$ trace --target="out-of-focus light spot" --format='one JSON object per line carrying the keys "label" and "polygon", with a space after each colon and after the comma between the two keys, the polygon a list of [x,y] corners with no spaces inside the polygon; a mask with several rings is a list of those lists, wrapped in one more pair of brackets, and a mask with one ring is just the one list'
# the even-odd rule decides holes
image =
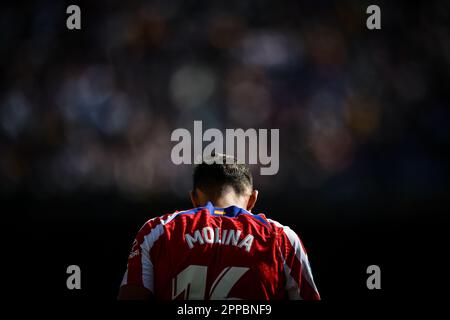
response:
{"label": "out-of-focus light spot", "polygon": [[316,64],[324,66],[336,66],[341,65],[347,60],[347,52],[342,34],[333,28],[324,26],[313,26],[310,28],[305,30],[305,39],[307,52],[311,58]]}
{"label": "out-of-focus light spot", "polygon": [[123,155],[119,157],[114,166],[114,180],[119,190],[125,194],[139,194],[152,190],[157,191],[154,184],[155,164],[153,154],[157,151],[152,148],[151,143],[146,146],[141,146],[144,150],[127,156]]}
{"label": "out-of-focus light spot", "polygon": [[299,46],[295,46],[292,40],[285,35],[274,31],[266,31],[264,32],[252,33],[245,37],[242,41],[241,45],[238,47],[237,52],[240,59],[244,64],[268,67],[273,67],[285,65],[292,61],[300,53]]}
{"label": "out-of-focus light spot", "polygon": [[57,100],[63,111],[63,116],[71,122],[76,122],[91,125],[104,134],[113,135],[123,132],[127,128],[130,119],[131,109],[128,95],[115,89],[113,75],[108,67],[99,65],[95,65],[88,68],[78,76],[68,78],[63,85],[61,92]]}
{"label": "out-of-focus light spot", "polygon": [[171,95],[176,105],[180,108],[196,108],[201,106],[208,101],[208,100],[214,93],[216,85],[216,78],[212,70],[203,66],[188,65],[180,68],[173,74],[170,85],[170,89]]}
{"label": "out-of-focus light spot", "polygon": [[307,106],[307,111],[305,115],[306,125],[311,130],[325,134],[333,134],[342,124],[341,111],[339,103],[340,98],[329,91],[318,91],[310,100]]}
{"label": "out-of-focus light spot", "polygon": [[324,170],[330,173],[334,173],[339,172],[346,168],[350,164],[352,159],[353,141],[351,135],[343,128],[338,129],[333,135],[327,135],[319,133],[311,134],[309,136],[309,145],[317,163]]}
{"label": "out-of-focus light spot", "polygon": [[126,94],[122,93],[117,93],[112,96],[107,103],[103,106],[102,111],[98,113],[98,117],[96,119],[96,125],[103,133],[111,135],[122,133],[126,129],[129,124],[130,112],[131,112],[128,98]]}
{"label": "out-of-focus light spot", "polygon": [[61,92],[58,96],[57,102],[62,109],[64,118],[72,122],[76,121],[81,122],[93,122],[98,115],[99,109],[114,93],[113,80],[112,75],[110,71],[106,66],[95,65],[86,69],[79,75],[68,77],[62,85]]}
{"label": "out-of-focus light spot", "polygon": [[16,138],[25,128],[29,120],[30,116],[31,110],[29,102],[21,91],[17,91],[11,93],[7,98],[2,105],[0,109],[0,119],[2,128],[5,133],[12,138]]}
{"label": "out-of-focus light spot", "polygon": [[229,104],[229,114],[232,121],[245,127],[250,127],[260,125],[269,118],[271,106],[269,89],[265,86],[257,83],[249,82],[242,82],[236,84],[230,88],[228,106]]}
{"label": "out-of-focus light spot", "polygon": [[136,108],[135,104],[132,104],[135,108],[131,114],[130,113],[129,125],[125,134],[129,144],[131,145],[135,145],[147,139],[150,133],[150,129],[154,124],[155,119],[152,116],[149,110],[141,108]]}
{"label": "out-of-focus light spot", "polygon": [[112,94],[113,90],[113,78],[111,72],[106,66],[96,65],[88,68],[82,75],[78,80],[78,88],[82,105],[83,104],[89,106],[94,105],[98,105],[105,102]]}
{"label": "out-of-focus light spot", "polygon": [[192,186],[192,181],[191,183],[192,175],[192,169],[187,166],[177,166],[170,164],[173,174],[169,179],[170,191],[172,194],[181,199],[188,197],[188,190],[191,190]]}
{"label": "out-of-focus light spot", "polygon": [[346,122],[348,126],[359,138],[363,138],[368,137],[374,134],[379,127],[380,123],[380,106],[374,103],[366,98],[355,96],[351,96],[346,102],[344,106],[344,114]]}
{"label": "out-of-focus light spot", "polygon": [[126,38],[128,43],[137,47],[144,48],[150,46],[159,46],[164,38],[167,28],[165,18],[159,11],[157,8],[151,8],[143,6],[140,9],[137,16],[131,24],[128,30]]}
{"label": "out-of-focus light spot", "polygon": [[227,85],[227,109],[230,119],[234,125],[245,127],[253,127],[261,125],[268,120],[271,112],[272,105],[270,88],[268,79],[266,74],[262,68],[251,67],[239,68],[238,67],[230,70],[226,81]]}
{"label": "out-of-focus light spot", "polygon": [[339,172],[346,168],[351,163],[354,146],[353,138],[343,122],[342,110],[337,102],[338,99],[330,93],[324,92],[317,94],[309,104],[307,113],[305,118],[306,136],[306,142],[310,150],[317,165],[324,171],[330,174]]}
{"label": "out-of-focus light spot", "polygon": [[233,47],[236,43],[243,35],[245,31],[245,26],[243,21],[239,17],[233,16],[223,16],[219,17],[215,17],[210,21],[209,32],[209,41],[211,45],[217,48],[224,49]]}

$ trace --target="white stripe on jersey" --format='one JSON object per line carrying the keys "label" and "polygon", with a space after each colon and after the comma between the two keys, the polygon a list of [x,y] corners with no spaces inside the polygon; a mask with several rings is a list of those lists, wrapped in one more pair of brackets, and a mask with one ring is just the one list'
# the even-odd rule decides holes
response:
{"label": "white stripe on jersey", "polygon": [[[274,223],[278,227],[282,228],[284,232],[287,236],[291,244],[295,251],[296,256],[299,260],[302,266],[302,272],[308,282],[315,291],[317,291],[313,278],[312,273],[306,252],[305,252],[298,236],[289,226],[285,226],[274,220],[266,219],[270,222]],[[290,268],[286,269],[286,265],[284,262],[285,268],[285,274],[290,276]],[[283,262],[285,258],[283,255]]]}
{"label": "white stripe on jersey", "polygon": [[150,258],[149,254],[152,247],[154,243],[163,233],[163,228],[158,228],[162,224],[158,224],[148,235],[144,236],[144,239],[140,247],[141,249],[142,282],[144,287],[145,287],[153,293],[154,291],[154,280],[153,282],[154,275],[153,264]]}
{"label": "white stripe on jersey", "polygon": [[282,259],[283,263],[284,272],[286,279],[285,290],[287,291],[289,299],[292,300],[303,300],[301,296],[300,295],[300,289],[297,282],[291,275],[291,271],[290,267],[286,264],[286,261],[283,253],[280,247],[278,247],[280,255]]}
{"label": "white stripe on jersey", "polygon": [[128,275],[128,267],[127,270],[126,270],[123,278],[121,284],[121,286],[125,285],[127,283]]}
{"label": "white stripe on jersey", "polygon": [[[153,264],[151,260],[149,255],[152,248],[155,242],[163,235],[164,231],[164,225],[168,223],[174,219],[178,215],[183,212],[178,212],[172,214],[168,216],[166,220],[161,219],[160,223],[155,226],[144,238],[140,246],[141,250],[142,279],[143,286],[149,290],[153,293],[154,291],[154,273]],[[127,269],[122,284],[122,285],[126,284],[128,272]],[[150,221],[154,219],[148,220]]]}
{"label": "white stripe on jersey", "polygon": [[295,280],[290,274],[291,274],[291,270],[284,260],[283,261],[283,262],[285,270],[286,279],[286,284],[285,288],[287,291],[290,300],[303,300],[300,294],[300,289],[297,282]]}

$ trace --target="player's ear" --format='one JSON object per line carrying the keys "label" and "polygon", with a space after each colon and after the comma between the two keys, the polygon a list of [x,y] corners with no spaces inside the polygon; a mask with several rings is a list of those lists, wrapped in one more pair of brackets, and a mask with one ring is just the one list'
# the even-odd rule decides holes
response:
{"label": "player's ear", "polygon": [[255,205],[257,200],[258,194],[258,190],[254,189],[251,194],[247,203],[247,207],[246,209],[247,211],[251,211]]}
{"label": "player's ear", "polygon": [[199,207],[199,203],[196,191],[195,190],[191,190],[193,191],[190,191],[190,198],[194,208],[195,208]]}

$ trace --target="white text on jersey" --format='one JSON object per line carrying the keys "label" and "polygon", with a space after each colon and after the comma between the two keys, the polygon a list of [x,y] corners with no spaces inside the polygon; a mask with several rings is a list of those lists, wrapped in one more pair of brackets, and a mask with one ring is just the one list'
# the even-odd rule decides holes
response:
{"label": "white text on jersey", "polygon": [[189,234],[185,234],[185,239],[190,249],[193,249],[194,243],[205,244],[212,244],[214,243],[224,245],[230,245],[237,246],[239,249],[244,247],[247,252],[250,251],[254,238],[251,234],[246,235],[241,241],[241,230],[222,230],[219,228],[212,229],[214,228],[207,226],[200,230],[198,229],[194,231],[193,235]]}

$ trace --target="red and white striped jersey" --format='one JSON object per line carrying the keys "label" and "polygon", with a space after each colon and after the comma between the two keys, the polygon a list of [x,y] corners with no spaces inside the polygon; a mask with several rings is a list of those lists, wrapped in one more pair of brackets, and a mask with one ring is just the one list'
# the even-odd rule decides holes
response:
{"label": "red and white striped jersey", "polygon": [[305,249],[296,233],[291,229],[267,218],[262,214],[255,215],[239,207],[216,208],[209,201],[206,206],[184,211],[177,212],[152,219],[145,223],[138,233],[132,247],[122,285],[130,284],[143,286],[152,292],[157,299],[169,300],[174,299],[198,299],[202,300],[229,299],[261,300],[292,299],[320,300],[320,296],[315,285]]}

